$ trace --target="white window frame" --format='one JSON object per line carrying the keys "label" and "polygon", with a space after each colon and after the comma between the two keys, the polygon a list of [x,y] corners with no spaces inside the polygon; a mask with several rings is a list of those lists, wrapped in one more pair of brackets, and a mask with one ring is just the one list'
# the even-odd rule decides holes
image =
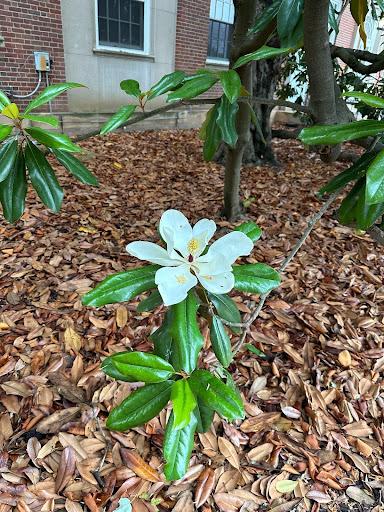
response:
{"label": "white window frame", "polygon": [[144,56],[150,56],[150,44],[151,40],[150,36],[151,24],[151,0],[142,0],[144,4],[144,24],[143,31],[144,29],[143,40],[143,50],[136,49],[132,48],[128,48],[118,47],[111,45],[103,45],[99,43],[99,35],[98,12],[98,0],[94,0],[95,28],[96,42],[94,50],[102,52],[103,51],[110,53]]}

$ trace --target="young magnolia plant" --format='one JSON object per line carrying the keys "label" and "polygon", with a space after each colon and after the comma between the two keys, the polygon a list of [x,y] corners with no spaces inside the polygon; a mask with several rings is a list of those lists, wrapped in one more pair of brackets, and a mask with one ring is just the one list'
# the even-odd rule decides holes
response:
{"label": "young magnolia plant", "polygon": [[[55,213],[60,210],[63,197],[63,191],[50,164],[46,158],[47,153],[52,155],[77,179],[83,183],[98,187],[98,180],[72,153],[79,153],[83,150],[71,141],[67,135],[54,131],[26,125],[31,121],[50,125],[56,129],[59,125],[58,119],[52,115],[37,115],[30,112],[47,103],[67,90],[83,86],[75,83],[61,83],[49,86],[40,94],[30,102],[24,112],[20,112],[18,106],[10,101],[4,92],[0,91],[0,114],[9,120],[9,124],[0,124],[0,201],[2,205],[4,217],[10,222],[15,222],[23,215],[28,185],[28,179],[44,204]],[[45,151],[40,150],[45,145]]]}
{"label": "young magnolia plant", "polygon": [[[133,242],[127,245],[128,253],[151,264],[109,276],[82,298],[86,306],[101,306],[130,300],[142,293],[151,290],[151,294],[138,305],[138,312],[149,311],[162,304],[168,307],[162,324],[150,337],[154,347],[153,353],[128,351],[111,355],[103,361],[102,368],[107,375],[121,381],[144,382],[144,386],[133,392],[108,415],[107,424],[108,429],[123,431],[144,424],[157,415],[171,400],[172,410],[165,431],[163,449],[166,462],[164,470],[167,480],[180,479],[187,470],[196,432],[204,432],[209,429],[215,412],[228,421],[244,418],[244,410],[241,397],[227,369],[233,358],[230,338],[224,323],[237,324],[241,321],[236,303],[227,295],[232,289],[259,294],[266,293],[280,284],[280,277],[274,269],[263,263],[235,265],[236,258],[250,255],[254,243],[261,235],[260,227],[251,222],[243,223],[234,231],[208,245],[216,230],[214,220],[202,219],[192,227],[181,211],[169,210],[162,214],[159,226],[162,245],[144,241]],[[200,329],[199,316],[209,319],[211,346],[219,362],[209,370],[199,367],[198,363],[204,340]],[[239,333],[235,326],[232,331]]]}

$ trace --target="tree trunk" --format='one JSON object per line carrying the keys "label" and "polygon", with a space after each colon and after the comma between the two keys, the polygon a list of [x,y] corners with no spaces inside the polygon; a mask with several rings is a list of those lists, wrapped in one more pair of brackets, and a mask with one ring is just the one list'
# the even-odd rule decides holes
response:
{"label": "tree trunk", "polygon": [[[249,107],[246,102],[239,102],[239,111],[237,117],[237,123],[238,141],[234,148],[227,148],[226,155],[224,189],[224,207],[223,214],[230,220],[234,220],[241,214],[240,195],[240,175],[244,151],[249,139],[250,115]],[[248,31],[254,21],[256,4],[256,0],[234,0],[235,10],[235,18],[230,59],[230,68],[240,55],[241,49],[247,37]],[[252,73],[251,64],[248,64],[238,69],[242,84],[248,91],[252,91]]]}
{"label": "tree trunk", "polygon": [[[272,130],[270,122],[271,114],[273,107],[271,106],[253,103],[253,108],[259,123],[259,129],[252,124],[250,130],[250,140],[244,152],[243,163],[268,163],[274,165],[278,164],[272,149]],[[253,97],[260,97],[269,99],[273,99],[275,92],[281,69],[281,65],[283,61],[283,57],[276,57],[276,58],[259,61],[254,62],[252,66],[253,78],[253,88],[252,93]],[[257,0],[256,13],[256,17],[261,14],[264,9],[272,4],[274,0]],[[273,37],[268,43],[269,46],[279,46],[279,42],[277,37]],[[263,135],[263,139],[260,135],[260,130]]]}
{"label": "tree trunk", "polygon": [[[329,8],[330,0],[304,0],[304,43],[305,57],[308,71],[310,104],[314,123],[328,125],[337,123],[338,119],[336,107],[335,84],[333,63],[329,41],[328,24]],[[330,162],[336,160],[340,152],[340,146],[329,146],[321,148],[321,156],[324,161]]]}

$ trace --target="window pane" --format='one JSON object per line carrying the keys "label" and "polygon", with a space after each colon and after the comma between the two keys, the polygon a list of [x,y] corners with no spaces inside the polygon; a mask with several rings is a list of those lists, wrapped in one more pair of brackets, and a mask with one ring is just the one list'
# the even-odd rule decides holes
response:
{"label": "window pane", "polygon": [[108,16],[107,15],[107,13],[106,4],[107,0],[98,0],[98,15],[104,17]]}
{"label": "window pane", "polygon": [[107,24],[107,20],[102,18],[99,18],[99,38],[100,42],[108,42]]}
{"label": "window pane", "polygon": [[128,21],[129,23],[131,17],[130,12],[132,1],[130,0],[121,0],[120,7],[120,17],[122,21]]}
{"label": "window pane", "polygon": [[108,0],[109,4],[108,5],[109,9],[108,14],[109,18],[119,19],[119,0]]}
{"label": "window pane", "polygon": [[130,47],[131,45],[130,28],[130,24],[128,23],[124,23],[122,22],[120,26],[121,36],[120,42],[122,46]]}
{"label": "window pane", "polygon": [[131,26],[131,30],[132,40],[131,39],[132,46],[138,48],[142,48],[143,44],[142,37],[142,27],[139,25],[135,24]]}
{"label": "window pane", "polygon": [[119,46],[125,48],[144,49],[144,1],[140,0],[98,0],[98,7],[99,39],[102,44],[107,45]]}
{"label": "window pane", "polygon": [[137,23],[143,25],[144,19],[144,2],[138,1],[133,0],[131,3],[132,4],[131,9],[131,22],[133,23]]}
{"label": "window pane", "polygon": [[110,20],[109,21],[109,41],[115,43],[119,43],[119,25],[118,21]]}
{"label": "window pane", "polygon": [[225,59],[229,58],[230,45],[232,30],[232,25],[214,20],[210,20],[209,40],[208,51],[208,56],[214,58]]}

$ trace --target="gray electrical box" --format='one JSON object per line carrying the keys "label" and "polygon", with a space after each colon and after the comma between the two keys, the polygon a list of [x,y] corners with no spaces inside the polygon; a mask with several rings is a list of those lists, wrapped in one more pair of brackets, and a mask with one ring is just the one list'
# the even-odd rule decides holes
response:
{"label": "gray electrical box", "polygon": [[35,51],[34,54],[35,63],[35,67],[36,71],[40,71],[49,72],[50,70],[50,57],[48,52],[42,51]]}

